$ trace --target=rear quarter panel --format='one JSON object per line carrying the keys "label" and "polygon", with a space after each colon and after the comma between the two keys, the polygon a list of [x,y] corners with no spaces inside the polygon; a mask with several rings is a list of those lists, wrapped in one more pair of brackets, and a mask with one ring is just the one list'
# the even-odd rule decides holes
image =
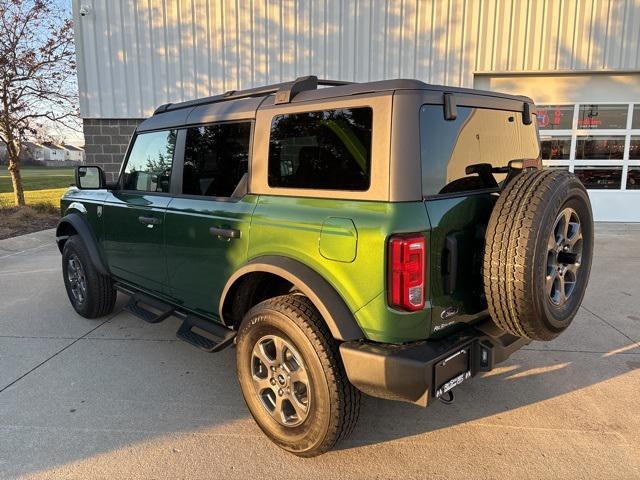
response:
{"label": "rear quarter panel", "polygon": [[[421,312],[407,313],[397,312],[388,308],[386,300],[386,245],[388,236],[394,233],[425,232],[428,238],[429,223],[423,202],[395,203],[261,195],[253,215],[248,255],[249,259],[267,255],[279,255],[295,259],[312,268],[331,284],[344,300],[367,337],[375,341],[396,343],[424,338],[429,330],[430,314],[429,305]],[[340,236],[351,235],[345,228],[322,228],[326,220],[336,218],[344,220],[329,223],[334,226],[349,225],[344,219],[353,222],[357,239],[355,255],[350,262],[351,254],[340,260],[328,259],[321,253],[320,246],[321,231],[324,245],[346,241]]]}

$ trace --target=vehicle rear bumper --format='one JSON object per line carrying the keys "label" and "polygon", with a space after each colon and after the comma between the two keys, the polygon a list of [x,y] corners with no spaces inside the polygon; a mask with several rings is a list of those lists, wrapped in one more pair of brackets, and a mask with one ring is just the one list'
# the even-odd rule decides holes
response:
{"label": "vehicle rear bumper", "polygon": [[409,402],[426,407],[431,399],[443,394],[447,389],[461,381],[474,376],[479,372],[492,370],[495,365],[505,360],[514,352],[531,341],[502,332],[489,320],[481,324],[471,327],[440,340],[428,340],[404,345],[382,344],[355,341],[345,342],[340,345],[340,353],[350,382],[362,392],[375,397]]}

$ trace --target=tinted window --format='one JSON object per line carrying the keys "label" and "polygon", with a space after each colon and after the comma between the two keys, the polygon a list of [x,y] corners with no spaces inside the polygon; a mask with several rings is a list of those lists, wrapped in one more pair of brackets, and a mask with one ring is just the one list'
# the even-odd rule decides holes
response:
{"label": "tinted window", "polygon": [[625,129],[627,121],[628,105],[608,105],[589,104],[585,105],[580,105],[577,126],[580,129]]}
{"label": "tinted window", "polygon": [[572,129],[572,125],[574,109],[573,105],[558,106],[548,105],[538,105],[536,108],[537,112],[536,116],[538,124],[539,130],[557,130],[561,129],[570,130]]}
{"label": "tinted window", "polygon": [[576,144],[576,159],[623,159],[625,138],[622,136],[588,136],[586,137],[578,137]]}
{"label": "tinted window", "polygon": [[632,123],[632,128],[635,129],[640,129],[640,105],[636,104],[635,106],[634,104]]}
{"label": "tinted window", "polygon": [[621,182],[622,166],[616,166],[611,167],[601,166],[576,166],[574,170],[575,175],[578,177],[587,189],[621,189]]}
{"label": "tinted window", "polygon": [[541,137],[540,141],[541,145],[541,158],[544,160],[557,160],[568,159],[570,158],[571,142],[571,137],[560,136],[562,137]]}
{"label": "tinted window", "polygon": [[151,192],[169,192],[171,172],[176,138],[176,130],[145,133],[137,135],[126,165],[123,175],[123,189]]}
{"label": "tinted window", "polygon": [[[453,121],[444,120],[442,105],[424,105],[421,109],[420,119],[423,195],[446,194],[490,188],[496,188],[506,175],[489,172],[486,168],[507,166],[509,161],[519,159],[536,159],[539,155],[539,144],[535,124],[523,125],[521,113],[459,106],[457,119]],[[468,168],[477,170],[466,174]]]}
{"label": "tinted window", "polygon": [[183,175],[182,194],[203,195],[215,197],[230,197],[243,176],[248,170],[248,164],[251,124],[247,122],[212,125],[187,129]]}
{"label": "tinted window", "polygon": [[640,160],[640,137],[636,136],[631,136],[630,140],[629,159],[634,160]]}
{"label": "tinted window", "polygon": [[626,188],[634,190],[640,189],[640,166],[629,166],[628,169],[627,184]]}
{"label": "tinted window", "polygon": [[268,182],[271,187],[363,191],[369,188],[370,180],[372,125],[372,110],[368,108],[353,108],[280,115],[273,118],[270,137]]}

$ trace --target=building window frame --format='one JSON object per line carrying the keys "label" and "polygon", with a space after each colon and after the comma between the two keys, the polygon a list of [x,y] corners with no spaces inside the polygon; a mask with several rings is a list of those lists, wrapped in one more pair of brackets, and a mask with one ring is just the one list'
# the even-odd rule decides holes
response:
{"label": "building window frame", "polygon": [[[572,129],[554,130],[539,129],[539,137],[571,137],[571,143],[569,159],[557,160],[550,160],[542,159],[543,166],[556,167],[568,167],[570,172],[575,172],[575,167],[594,166],[622,167],[620,188],[612,191],[627,191],[627,180],[629,167],[640,166],[640,159],[629,159],[631,139],[640,136],[640,128],[632,128],[634,107],[640,107],[640,103],[626,102],[554,102],[546,105],[551,106],[573,106]],[[581,105],[627,105],[626,129],[582,129],[577,126]],[[603,137],[606,136],[624,137],[623,158],[613,160],[602,159],[598,160],[576,159],[576,151],[578,139],[585,137]]]}

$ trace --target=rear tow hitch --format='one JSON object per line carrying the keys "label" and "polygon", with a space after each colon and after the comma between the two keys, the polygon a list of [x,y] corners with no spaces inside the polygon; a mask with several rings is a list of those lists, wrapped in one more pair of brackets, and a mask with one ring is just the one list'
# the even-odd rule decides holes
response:
{"label": "rear tow hitch", "polygon": [[449,390],[437,398],[444,404],[449,405],[453,404],[455,399],[453,390]]}

